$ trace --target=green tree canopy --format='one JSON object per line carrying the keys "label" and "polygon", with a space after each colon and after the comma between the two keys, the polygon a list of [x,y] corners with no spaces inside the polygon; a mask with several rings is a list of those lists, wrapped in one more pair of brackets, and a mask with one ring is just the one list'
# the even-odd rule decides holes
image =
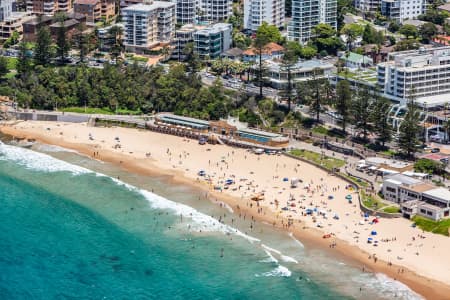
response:
{"label": "green tree canopy", "polygon": [[282,43],[283,42],[283,38],[278,28],[274,25],[270,25],[265,22],[263,22],[256,32],[256,39],[258,39],[266,41],[266,44],[270,42],[278,43]]}

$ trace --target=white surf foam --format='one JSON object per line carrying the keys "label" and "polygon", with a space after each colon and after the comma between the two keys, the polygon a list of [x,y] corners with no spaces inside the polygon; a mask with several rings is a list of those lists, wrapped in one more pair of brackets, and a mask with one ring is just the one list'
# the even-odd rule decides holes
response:
{"label": "white surf foam", "polygon": [[180,203],[175,202],[150,192],[145,190],[138,190],[149,202],[152,207],[158,209],[167,209],[173,211],[176,215],[180,215],[191,218],[194,222],[194,224],[190,224],[192,230],[200,230],[206,232],[222,232],[225,234],[233,234],[244,238],[252,243],[260,241],[260,240],[254,237],[248,235],[228,225],[223,224],[214,218],[202,213],[191,207]]}
{"label": "white surf foam", "polygon": [[290,277],[292,273],[289,269],[281,265],[279,265],[279,266],[272,270],[271,271],[260,274],[254,275],[257,277],[262,277],[260,276],[269,277]]}
{"label": "white surf foam", "polygon": [[264,250],[265,252],[268,256],[268,258],[261,261],[262,262],[269,262],[278,263],[278,260],[272,255],[270,251],[266,250]]}
{"label": "white surf foam", "polygon": [[24,148],[8,145],[0,143],[0,160],[5,160],[12,161],[26,168],[38,171],[49,172],[69,172],[75,175],[87,174],[88,173],[93,173],[93,172],[85,168],[68,163],[61,160],[56,159],[48,155]]}
{"label": "white surf foam", "polygon": [[292,232],[289,232],[289,235],[295,242],[297,244],[303,248],[304,248],[304,245],[298,240],[294,237]]}
{"label": "white surf foam", "polygon": [[264,244],[261,244],[261,245],[264,249],[277,254],[279,255],[283,255],[280,253],[282,252],[278,250],[270,247]]}
{"label": "white surf foam", "polygon": [[424,299],[420,295],[416,293],[404,284],[389,277],[382,273],[378,273],[374,275],[378,282],[380,287],[379,291],[381,294],[390,296],[392,298],[396,298],[412,300],[417,300]]}
{"label": "white surf foam", "polygon": [[71,149],[65,148],[59,146],[53,145],[43,144],[37,143],[32,147],[39,151],[48,152],[50,153],[55,152],[67,152],[80,154],[79,152]]}
{"label": "white surf foam", "polygon": [[295,263],[298,264],[298,261],[295,259],[289,256],[283,255],[280,256],[280,257],[282,261],[287,262]]}

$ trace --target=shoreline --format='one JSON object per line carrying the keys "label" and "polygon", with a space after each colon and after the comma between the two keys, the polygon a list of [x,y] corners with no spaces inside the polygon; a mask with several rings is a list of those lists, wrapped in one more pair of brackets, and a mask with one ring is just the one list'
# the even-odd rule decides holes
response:
{"label": "shoreline", "polygon": [[[330,240],[323,239],[322,235],[326,232],[306,225],[303,221],[287,228],[279,225],[281,221],[287,222],[287,217],[280,217],[268,207],[264,207],[264,215],[257,212],[258,208],[263,208],[255,205],[251,207],[242,205],[242,200],[234,196],[212,190],[207,184],[198,181],[185,175],[183,171],[168,168],[164,169],[157,165],[154,159],[135,158],[130,155],[118,153],[108,149],[101,149],[101,155],[93,157],[93,153],[99,149],[93,145],[82,143],[73,143],[65,141],[61,138],[57,138],[42,134],[33,133],[8,126],[0,126],[0,131],[5,134],[19,138],[32,139],[45,144],[54,145],[73,150],[90,157],[116,165],[129,172],[150,176],[161,176],[170,183],[188,185],[204,193],[208,193],[208,201],[220,200],[228,204],[236,214],[241,213],[251,216],[261,222],[272,223],[276,222],[275,226],[293,234],[293,236],[308,245],[322,249],[334,256],[338,256],[354,267],[364,268],[369,272],[382,273],[405,284],[415,292],[428,299],[446,299],[450,293],[450,286],[440,281],[420,275],[400,265],[393,264],[389,266],[387,262],[379,259],[377,263],[368,259],[369,253],[358,247],[338,238],[331,239],[337,243],[336,248],[329,248]],[[398,273],[398,269],[405,269],[404,273]]]}

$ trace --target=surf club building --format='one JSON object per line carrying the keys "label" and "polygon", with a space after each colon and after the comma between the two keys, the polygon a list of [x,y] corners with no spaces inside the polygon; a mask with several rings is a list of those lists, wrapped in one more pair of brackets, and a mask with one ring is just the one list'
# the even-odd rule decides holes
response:
{"label": "surf club building", "polygon": [[415,178],[410,177],[403,174],[395,174],[386,177],[383,183],[381,191],[385,200],[391,201],[400,204],[401,210],[404,217],[411,218],[416,215],[428,218],[436,221],[441,219],[450,217],[450,191],[445,188],[432,185]]}
{"label": "surf club building", "polygon": [[194,138],[199,137],[207,138],[209,141],[222,144],[226,144],[249,148],[254,147],[279,148],[287,147],[289,142],[288,138],[280,134],[250,128],[244,123],[242,123],[233,118],[229,118],[224,120],[212,121],[203,120],[166,113],[160,113],[147,123],[147,128],[158,131],[190,137]]}

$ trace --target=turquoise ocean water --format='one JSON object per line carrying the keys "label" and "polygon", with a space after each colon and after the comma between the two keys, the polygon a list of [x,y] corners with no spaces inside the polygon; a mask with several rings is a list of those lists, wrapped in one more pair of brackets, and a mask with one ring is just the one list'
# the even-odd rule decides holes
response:
{"label": "turquoise ocean water", "polygon": [[[170,185],[165,178],[150,178],[127,173],[110,165],[95,161],[57,147],[38,145],[31,150],[0,143],[0,299],[393,299],[415,299],[420,298],[405,286],[380,274],[367,274],[320,250],[304,245],[287,234],[262,224],[250,224],[249,220],[237,219],[228,208],[209,201],[199,200],[199,192],[187,187]],[[225,224],[217,222],[219,218],[225,220]]]}

